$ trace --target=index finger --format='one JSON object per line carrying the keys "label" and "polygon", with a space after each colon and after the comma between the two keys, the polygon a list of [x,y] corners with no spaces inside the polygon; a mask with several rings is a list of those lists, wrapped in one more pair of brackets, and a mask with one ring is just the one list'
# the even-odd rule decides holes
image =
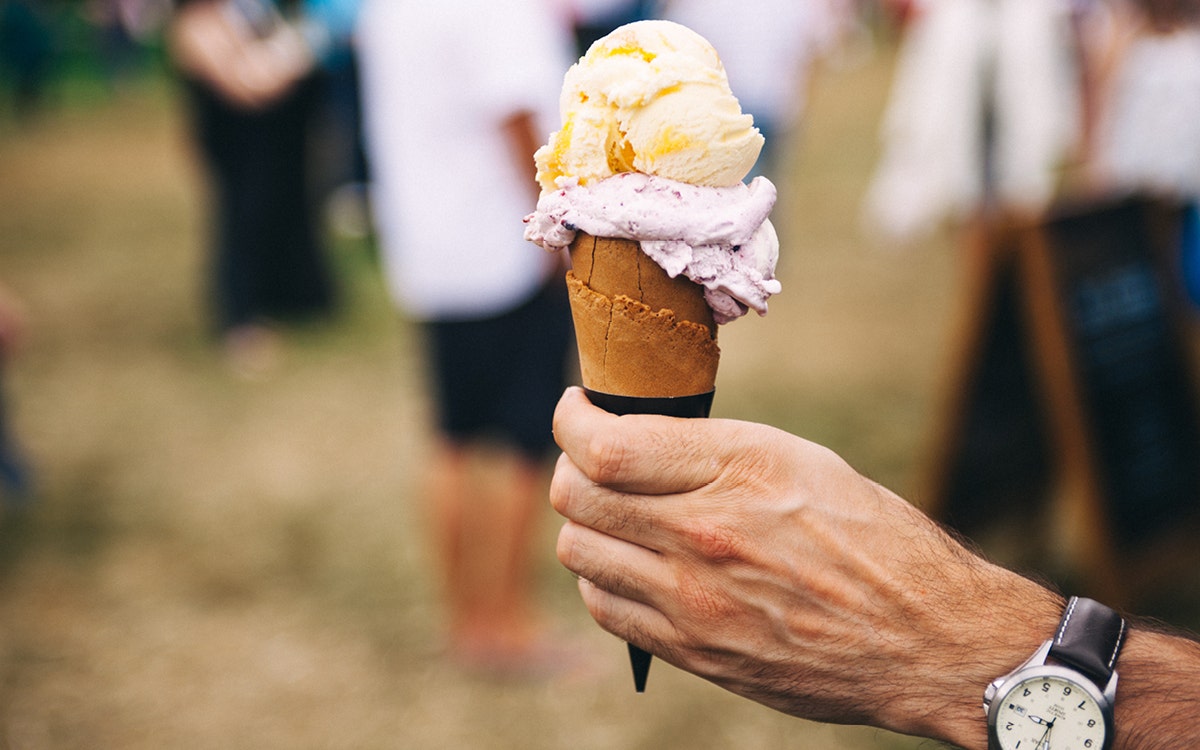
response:
{"label": "index finger", "polygon": [[555,411],[553,426],[556,442],[579,469],[593,482],[623,492],[657,495],[689,492],[711,483],[720,473],[719,441],[713,441],[707,420],[644,415],[613,415],[591,404],[582,389],[573,386],[564,393]]}

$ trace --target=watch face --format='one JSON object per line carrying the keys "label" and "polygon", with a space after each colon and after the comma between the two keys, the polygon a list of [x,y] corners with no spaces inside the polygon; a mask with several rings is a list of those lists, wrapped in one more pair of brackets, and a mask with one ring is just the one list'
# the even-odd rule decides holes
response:
{"label": "watch face", "polygon": [[997,746],[1003,750],[1100,750],[1104,749],[1108,728],[1102,706],[1104,699],[1091,687],[1070,679],[1071,672],[1064,670],[1066,675],[1043,671],[1036,675],[1024,677],[1018,674],[1012,688],[995,698],[991,710],[991,723]]}

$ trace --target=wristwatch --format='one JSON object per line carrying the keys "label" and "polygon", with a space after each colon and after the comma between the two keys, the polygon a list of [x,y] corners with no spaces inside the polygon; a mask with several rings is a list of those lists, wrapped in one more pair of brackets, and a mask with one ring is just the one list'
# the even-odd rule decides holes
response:
{"label": "wristwatch", "polygon": [[1054,637],[1046,642],[1026,661],[1011,672],[996,679],[986,688],[983,706],[988,719],[989,750],[1110,750],[1113,739],[1113,708],[1118,678],[1115,665],[1126,634],[1126,621],[1110,608],[1090,599],[1073,597],[1068,603]]}

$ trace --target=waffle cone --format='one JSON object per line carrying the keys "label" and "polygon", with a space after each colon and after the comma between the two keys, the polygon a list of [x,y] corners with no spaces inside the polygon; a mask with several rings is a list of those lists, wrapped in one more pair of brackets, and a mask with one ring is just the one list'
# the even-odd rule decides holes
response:
{"label": "waffle cone", "polygon": [[671,278],[631,240],[593,237],[580,232],[571,247],[572,267],[567,276],[584,386],[595,391],[617,395],[652,398],[689,396],[713,391],[719,358],[715,324],[701,287],[683,277]]}

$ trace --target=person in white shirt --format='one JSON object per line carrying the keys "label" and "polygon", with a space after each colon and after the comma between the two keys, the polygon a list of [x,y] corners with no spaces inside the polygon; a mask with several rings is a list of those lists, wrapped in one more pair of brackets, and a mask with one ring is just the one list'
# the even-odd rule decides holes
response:
{"label": "person in white shirt", "polygon": [[[439,436],[429,467],[428,495],[449,621],[448,636],[451,654],[469,665],[508,672],[536,668],[555,655],[547,648],[532,600],[531,549],[549,450],[553,447],[550,425],[554,404],[564,388],[571,326],[562,277],[562,261],[523,240],[523,217],[535,207],[538,189],[532,155],[552,126],[562,76],[569,64],[570,33],[551,6],[539,0],[441,0],[434,4],[365,0],[357,27],[365,137],[371,177],[371,202],[387,282],[398,307],[419,322],[427,341]],[[481,449],[493,437],[501,447],[499,460]]]}
{"label": "person in white shirt", "polygon": [[837,0],[808,0],[802,3],[791,0],[664,0],[656,10],[660,17],[685,25],[707,39],[719,53],[734,91],[744,112],[750,113],[766,142],[755,172],[774,178],[779,146],[799,123],[805,106],[811,70],[815,60],[827,51],[837,36],[839,17]]}
{"label": "person in white shirt", "polygon": [[889,244],[916,242],[948,223],[960,224],[997,209],[1036,214],[1055,197],[1062,168],[1077,153],[1082,129],[1079,72],[1070,0],[890,0],[905,7],[908,21],[898,54],[894,78],[881,125],[882,152],[863,201],[865,226]]}

